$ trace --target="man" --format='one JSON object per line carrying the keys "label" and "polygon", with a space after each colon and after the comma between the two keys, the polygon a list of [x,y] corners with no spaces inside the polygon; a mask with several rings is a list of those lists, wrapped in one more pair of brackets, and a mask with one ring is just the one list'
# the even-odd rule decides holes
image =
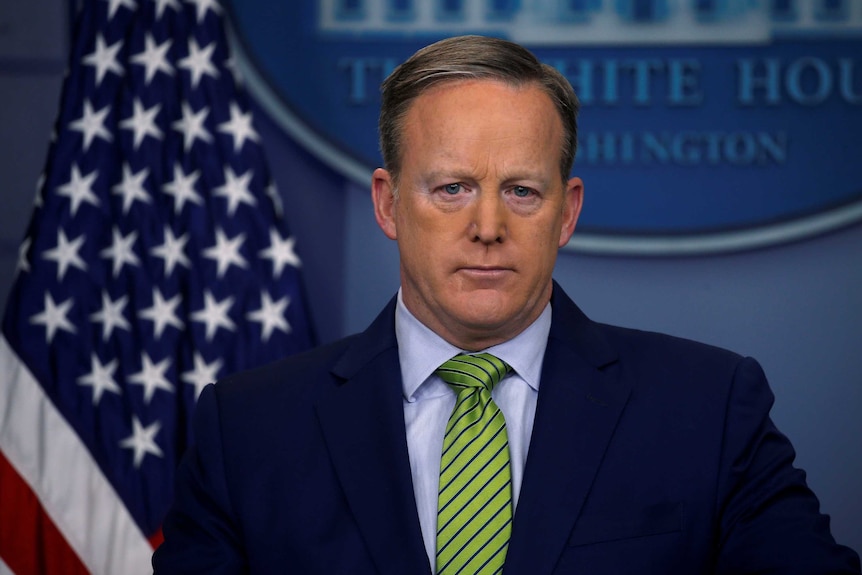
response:
{"label": "man", "polygon": [[180,468],[175,504],[164,525],[165,542],[154,555],[155,573],[509,573],[543,574],[860,573],[858,556],[835,542],[801,471],[792,468],[793,449],[768,418],[772,395],[756,362],[690,341],[596,324],[587,319],[551,278],[557,251],[572,235],[582,205],[583,182],[569,177],[576,146],[577,99],[566,79],[518,45],[488,37],[446,39],[417,52],[384,82],[379,134],[385,167],[373,173],[372,193],[377,223],[400,251],[401,290],[366,332],[252,372],[234,376],[204,390],[196,412],[195,442]]}

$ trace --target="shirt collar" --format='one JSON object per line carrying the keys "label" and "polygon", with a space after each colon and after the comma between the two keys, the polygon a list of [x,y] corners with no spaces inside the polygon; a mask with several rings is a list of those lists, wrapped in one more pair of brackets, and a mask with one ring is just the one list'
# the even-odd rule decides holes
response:
{"label": "shirt collar", "polygon": [[[443,362],[464,351],[449,343],[418,320],[407,308],[403,301],[401,290],[399,288],[395,317],[395,327],[398,344],[404,398],[409,402],[415,401],[417,391]],[[484,350],[498,357],[510,365],[513,369],[533,390],[538,391],[543,360],[551,324],[551,307],[549,302],[537,319],[517,336],[512,339]]]}

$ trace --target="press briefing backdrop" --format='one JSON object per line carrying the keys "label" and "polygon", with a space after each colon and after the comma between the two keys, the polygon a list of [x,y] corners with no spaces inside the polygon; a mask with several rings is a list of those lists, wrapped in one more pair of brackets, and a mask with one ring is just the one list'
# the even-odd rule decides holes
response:
{"label": "press briefing backdrop", "polygon": [[[366,178],[377,161],[374,125],[379,79],[422,43],[456,32],[499,34],[524,42],[570,77],[583,99],[581,151],[574,169],[586,182],[586,205],[575,243],[560,255],[556,277],[593,319],[699,339],[757,357],[764,365],[777,397],[773,418],[791,438],[840,540],[862,551],[862,331],[862,226],[858,225],[862,178],[862,4],[848,0],[716,0],[711,2],[612,0],[563,3],[535,1],[419,2],[238,0],[227,5],[256,115],[256,122],[296,240],[314,323],[323,342],[364,328],[398,286],[397,250],[374,225]],[[60,77],[67,57],[68,3],[62,0],[0,4],[0,310],[5,304],[58,105]]]}

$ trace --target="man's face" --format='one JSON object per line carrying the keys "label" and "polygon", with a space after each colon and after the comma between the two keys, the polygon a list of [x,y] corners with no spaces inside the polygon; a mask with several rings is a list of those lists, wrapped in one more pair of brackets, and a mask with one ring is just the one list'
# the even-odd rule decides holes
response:
{"label": "man's face", "polygon": [[550,98],[538,86],[511,87],[497,81],[471,80],[443,84],[430,89],[412,103],[404,124],[401,169],[396,197],[391,174],[381,168],[374,172],[372,189],[377,221],[387,236],[398,241],[403,299],[409,310],[422,322],[452,344],[467,350],[483,349],[514,337],[536,319],[548,302],[552,288],[551,277],[558,249],[570,239],[580,210],[583,184],[577,177],[563,183],[559,171],[563,132],[561,121]]}

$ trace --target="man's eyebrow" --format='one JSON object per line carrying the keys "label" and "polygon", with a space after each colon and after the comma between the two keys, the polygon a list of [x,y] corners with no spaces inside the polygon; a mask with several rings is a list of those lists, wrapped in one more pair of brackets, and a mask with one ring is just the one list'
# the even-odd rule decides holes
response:
{"label": "man's eyebrow", "polygon": [[474,178],[468,174],[465,170],[458,168],[451,169],[436,169],[423,173],[421,177],[422,181],[426,183],[440,181],[473,181]]}

